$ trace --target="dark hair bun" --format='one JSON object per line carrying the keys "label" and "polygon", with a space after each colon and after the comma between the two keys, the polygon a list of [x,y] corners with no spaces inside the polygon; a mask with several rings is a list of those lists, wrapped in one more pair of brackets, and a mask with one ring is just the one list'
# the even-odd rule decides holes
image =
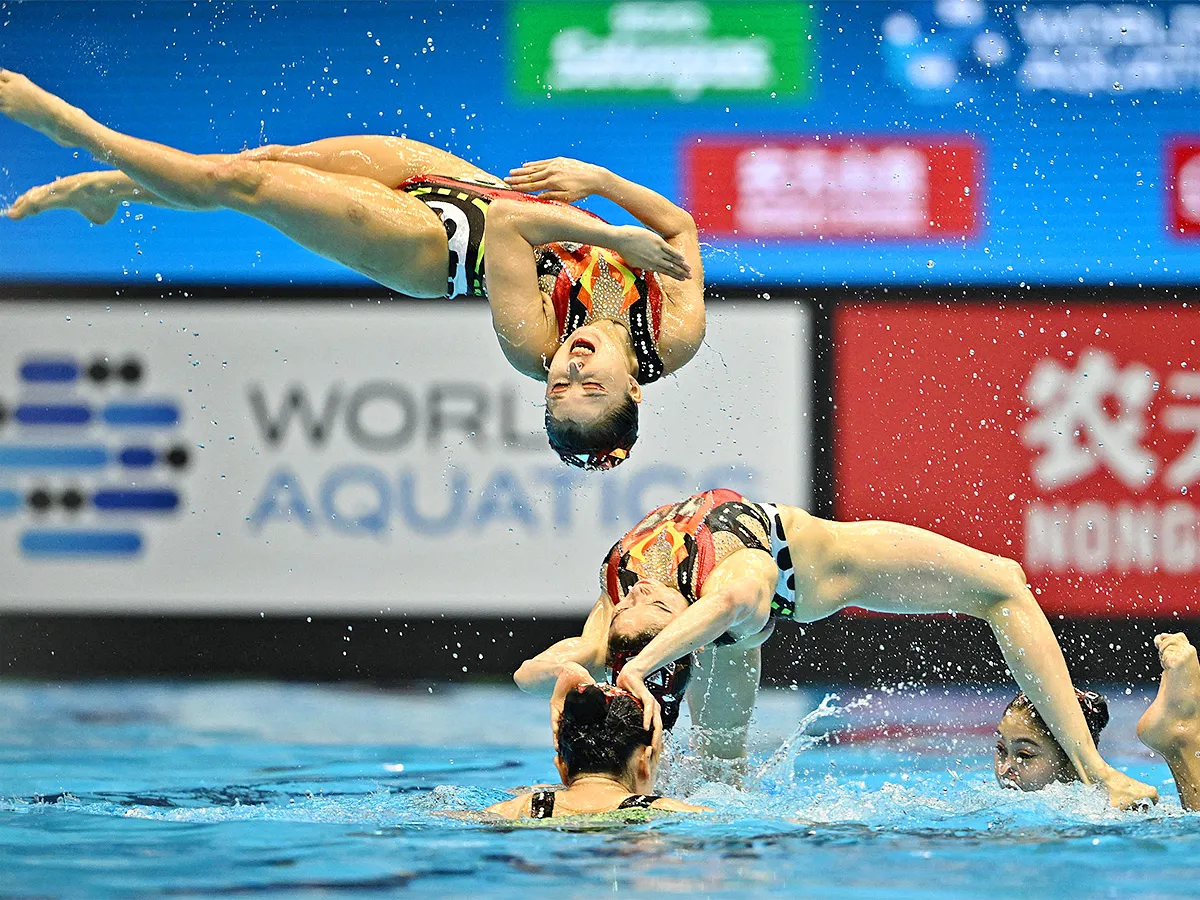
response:
{"label": "dark hair bun", "polygon": [[593,683],[568,692],[564,700],[563,719],[579,726],[585,726],[603,723],[607,716],[607,699],[602,689]]}
{"label": "dark hair bun", "polygon": [[1098,692],[1077,689],[1076,694],[1093,740],[1098,742],[1100,733],[1108,725],[1110,718],[1110,714],[1106,698]]}

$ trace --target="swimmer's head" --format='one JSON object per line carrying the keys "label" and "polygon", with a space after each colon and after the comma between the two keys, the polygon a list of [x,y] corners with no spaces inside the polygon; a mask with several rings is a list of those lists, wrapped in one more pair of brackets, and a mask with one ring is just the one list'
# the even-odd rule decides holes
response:
{"label": "swimmer's head", "polygon": [[643,397],[636,377],[637,363],[625,329],[614,322],[600,322],[577,329],[560,346],[549,364],[546,393],[546,428],[550,444],[566,463],[588,469],[608,469],[620,464],[628,455],[638,435],[638,405]]}
{"label": "swimmer's head", "polygon": [[655,735],[643,727],[643,706],[632,694],[609,685],[584,684],[567,692],[559,725],[556,763],[564,784],[569,785],[581,775],[596,774],[611,776],[623,781],[633,793],[648,793],[652,788],[662,747],[661,733]]}
{"label": "swimmer's head", "polygon": [[[1076,770],[1029,699],[1022,691],[1011,701],[997,726],[994,765],[996,778],[1002,786],[1025,791],[1037,791],[1054,782],[1070,782],[1079,780]],[[1094,692],[1077,690],[1076,694],[1093,740],[1098,743],[1101,732],[1109,720],[1107,702],[1103,696]]]}
{"label": "swimmer's head", "polygon": [[624,586],[635,577],[632,573],[622,571],[621,575],[623,596],[611,598],[614,603],[614,611],[609,630],[610,639],[615,637],[626,640],[633,640],[648,634],[652,637],[664,628],[673,618],[686,610],[690,604],[679,591],[659,582],[638,578],[629,586]]}

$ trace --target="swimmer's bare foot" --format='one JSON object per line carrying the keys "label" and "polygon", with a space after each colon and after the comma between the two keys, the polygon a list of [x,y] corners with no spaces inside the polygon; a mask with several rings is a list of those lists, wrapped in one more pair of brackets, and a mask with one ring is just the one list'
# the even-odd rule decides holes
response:
{"label": "swimmer's bare foot", "polygon": [[14,220],[24,219],[52,209],[70,209],[78,212],[94,224],[104,224],[112,218],[121,201],[107,186],[107,173],[79,173],[28,190],[15,201],[6,212],[7,216]]}
{"label": "swimmer's bare foot", "polygon": [[35,129],[61,145],[75,147],[78,143],[78,123],[88,120],[86,114],[60,98],[37,86],[25,76],[15,72],[0,69],[0,112],[15,121]]}
{"label": "swimmer's bare foot", "polygon": [[1200,809],[1200,665],[1196,650],[1182,633],[1156,635],[1154,642],[1158,650],[1163,672],[1158,695],[1136,725],[1138,737],[1148,747],[1162,755],[1170,767],[1185,808]]}

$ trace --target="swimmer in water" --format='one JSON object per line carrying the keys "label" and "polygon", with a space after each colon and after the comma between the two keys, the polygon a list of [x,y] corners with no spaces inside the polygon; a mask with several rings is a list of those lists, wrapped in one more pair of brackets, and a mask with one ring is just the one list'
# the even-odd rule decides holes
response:
{"label": "swimmer in water", "polygon": [[751,502],[731,490],[714,490],[653,511],[612,547],[601,569],[601,593],[579,636],[562,641],[523,663],[513,677],[528,692],[548,692],[564,666],[580,665],[598,677],[608,668],[615,683],[644,701],[647,724],[664,713],[655,694],[677,706],[680,670],[692,669],[686,695],[699,739],[696,748],[702,757],[743,762],[759,679],[761,643],[769,637],[778,618],[811,623],[849,606],[894,613],[958,612],[981,618],[991,626],[1007,664],[1083,781],[1103,783],[1112,804],[1126,808],[1157,800],[1157,791],[1117,770],[1100,757],[1076,697],[1063,654],[1019,564],[972,548],[920,528],[883,521],[836,522],[819,519],[796,507]]}
{"label": "swimmer in water", "polygon": [[1197,659],[1197,650],[1182,633],[1156,635],[1154,641],[1163,671],[1157,696],[1137,724],[1137,734],[1142,743],[1162,756],[1170,768],[1184,809],[1200,811],[1200,664]]}
{"label": "swimmer in water", "polygon": [[[508,183],[443,150],[402,138],[369,135],[331,138],[297,146],[265,146],[232,155],[196,155],[113,131],[18,73],[0,69],[0,112],[67,147],[84,149],[117,170],[77,174],[27,191],[6,212],[15,221],[55,208],[74,209],[96,224],[110,220],[121,203],[131,201],[191,211],[231,209],[264,221],[306,248],[401,293],[418,298],[445,298],[464,294],[488,297],[495,331],[506,358],[520,372],[546,383],[546,426],[551,445],[566,463],[593,471],[611,468],[626,459],[637,434],[641,387],[679,369],[694,357],[705,333],[702,267],[696,226],[690,214],[658,194],[596,166],[562,158],[532,162],[511,171]],[[611,199],[648,227],[614,226],[568,203],[593,194]]]}
{"label": "swimmer in water", "polygon": [[[994,770],[997,781],[1004,787],[1026,791],[1038,791],[1055,782],[1075,782],[1081,780],[1074,767],[1026,695],[1019,692],[1006,708],[997,727],[994,757]],[[1110,720],[1107,700],[1097,692],[1076,690],[1076,696],[1093,742],[1098,744],[1101,732]]]}
{"label": "swimmer in water", "polygon": [[564,787],[533,792],[490,806],[486,811],[508,819],[542,819],[560,816],[603,813],[632,809],[648,809],[682,812],[707,812],[711,809],[652,794],[662,750],[662,731],[644,728],[642,704],[630,693],[606,684],[596,684],[584,669],[566,669],[556,681],[552,707],[555,711],[557,756],[554,760]]}

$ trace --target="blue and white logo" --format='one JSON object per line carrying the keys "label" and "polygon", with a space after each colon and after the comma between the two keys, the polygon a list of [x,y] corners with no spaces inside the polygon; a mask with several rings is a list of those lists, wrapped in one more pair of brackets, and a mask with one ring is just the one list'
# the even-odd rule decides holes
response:
{"label": "blue and white logo", "polygon": [[989,17],[988,7],[980,0],[937,0],[930,9],[912,6],[890,12],[881,24],[881,52],[889,79],[907,90],[914,99],[936,102],[957,100],[989,79],[1012,70],[1015,49],[1019,44],[1008,23]]}
{"label": "blue and white logo", "polygon": [[191,451],[179,432],[182,416],[180,402],[143,393],[149,375],[143,362],[133,354],[119,359],[101,356],[86,361],[59,355],[27,356],[17,367],[18,396],[0,398],[0,519],[19,519],[19,553],[26,558],[103,557],[128,558],[137,556],[144,547],[143,522],[177,513],[182,503],[178,482],[190,465]]}

